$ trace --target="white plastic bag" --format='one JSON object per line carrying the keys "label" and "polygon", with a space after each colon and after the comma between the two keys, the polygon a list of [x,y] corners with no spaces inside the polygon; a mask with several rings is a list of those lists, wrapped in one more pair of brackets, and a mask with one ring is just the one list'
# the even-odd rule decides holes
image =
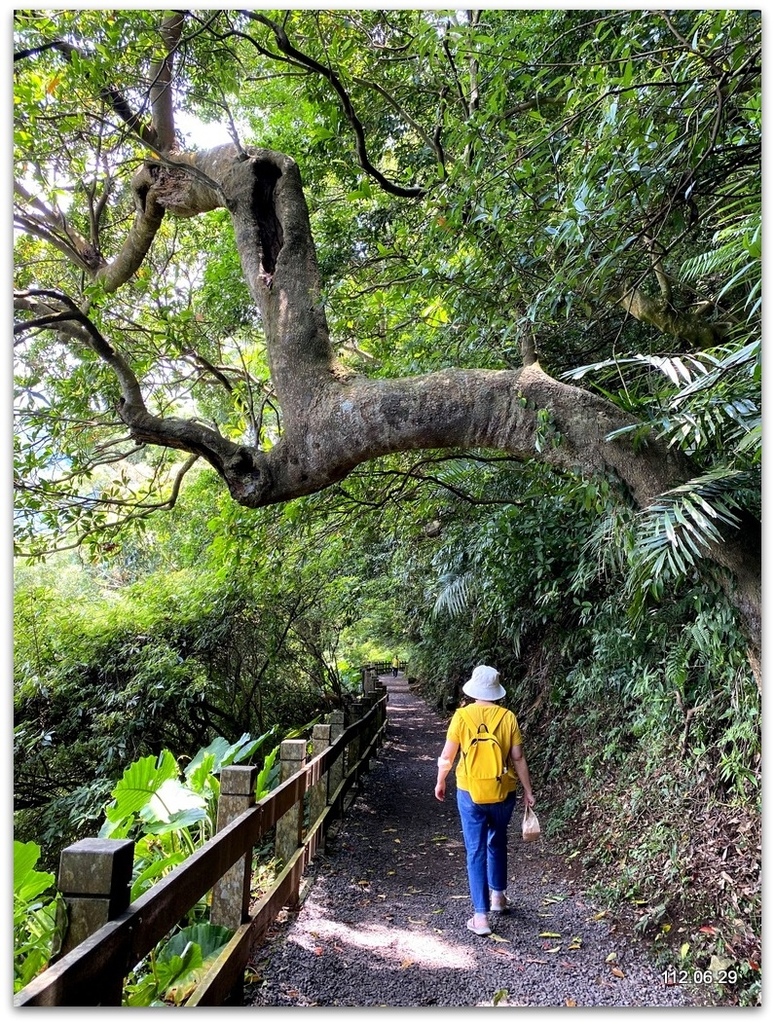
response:
{"label": "white plastic bag", "polygon": [[531,842],[539,839],[541,832],[539,820],[532,808],[526,805],[523,818],[522,829],[522,834],[524,842]]}

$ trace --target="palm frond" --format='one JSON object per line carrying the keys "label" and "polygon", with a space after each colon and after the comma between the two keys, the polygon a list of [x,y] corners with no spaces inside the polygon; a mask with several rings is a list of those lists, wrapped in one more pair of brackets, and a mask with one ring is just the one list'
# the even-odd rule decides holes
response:
{"label": "palm frond", "polygon": [[734,492],[739,486],[744,473],[722,467],[691,480],[661,495],[639,515],[640,527],[633,556],[634,565],[641,584],[647,586],[660,577],[674,577],[684,575],[699,563],[712,544],[723,543],[723,526],[735,527],[739,521],[736,513],[740,507]]}
{"label": "palm frond", "polygon": [[447,614],[453,617],[461,615],[468,610],[470,603],[472,578],[471,573],[465,573],[461,575],[451,574],[442,577],[440,581],[442,587],[433,606],[433,615]]}

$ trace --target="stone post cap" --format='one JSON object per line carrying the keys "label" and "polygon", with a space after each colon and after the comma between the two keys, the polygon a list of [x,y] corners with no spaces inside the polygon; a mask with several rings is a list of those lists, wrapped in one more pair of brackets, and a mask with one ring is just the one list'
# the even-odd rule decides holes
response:
{"label": "stone post cap", "polygon": [[59,890],[67,894],[89,896],[109,896],[117,886],[123,888],[130,884],[134,852],[134,841],[128,840],[85,838],[61,850],[58,883]]}

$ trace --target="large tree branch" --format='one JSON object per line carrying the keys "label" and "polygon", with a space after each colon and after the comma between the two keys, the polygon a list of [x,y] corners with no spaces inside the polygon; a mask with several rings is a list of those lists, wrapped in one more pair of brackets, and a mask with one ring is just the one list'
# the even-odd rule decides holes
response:
{"label": "large tree branch", "polygon": [[[395,380],[371,380],[344,369],[333,354],[321,299],[316,256],[300,174],[292,158],[263,148],[244,153],[230,145],[149,165],[149,195],[157,207],[185,217],[223,205],[230,211],[245,279],[261,313],[272,380],[283,414],[283,435],[271,450],[234,442],[197,422],[151,415],[127,361],[72,310],[70,321],[88,335],[89,344],[114,370],[122,388],[119,415],[137,443],[157,444],[203,456],[219,472],[234,499],[246,507],[260,507],[319,491],[345,478],[356,466],[389,453],[430,449],[499,450],[525,461],[537,458],[556,467],[618,478],[637,507],[645,508],[654,498],[695,474],[681,453],[650,437],[636,444],[623,428],[637,424],[613,404],[580,388],[553,380],[535,361],[519,370],[451,370]],[[755,619],[755,542],[746,550],[746,537],[738,537],[710,556],[735,572],[735,582],[744,593],[741,603]],[[633,290],[626,295],[630,308],[643,298]]]}
{"label": "large tree branch", "polygon": [[454,370],[399,380],[368,380],[344,369],[334,357],[319,292],[319,274],[299,169],[291,157],[268,150],[253,150],[246,160],[229,144],[204,154],[190,154],[173,164],[155,164],[152,187],[157,205],[185,217],[225,204],[231,213],[245,279],[262,315],[272,379],[284,417],[284,436],[269,454],[237,445],[201,425],[149,415],[128,364],[105,342],[91,339],[92,346],[114,369],[122,385],[121,416],[137,440],[180,448],[202,455],[218,468],[236,499],[247,505],[260,506],[318,490],[346,476],[357,465],[387,453],[425,448],[476,447],[499,449],[526,459],[535,457],[541,442],[537,410],[552,424],[553,438],[540,453],[545,461],[591,473],[612,472],[624,482],[636,504],[643,507],[656,495],[690,476],[689,468],[676,452],[649,440],[636,454],[627,439],[608,440],[610,434],[634,422],[611,404],[583,390],[552,380],[535,362],[519,371]]}
{"label": "large tree branch", "polygon": [[160,30],[166,53],[152,66],[150,96],[158,148],[163,152],[170,152],[175,146],[175,127],[172,82],[172,57],[179,42],[184,22],[183,14],[175,12],[164,17]]}
{"label": "large tree branch", "polygon": [[641,322],[650,324],[668,336],[682,339],[694,349],[705,349],[715,347],[723,341],[726,335],[723,325],[715,325],[704,320],[697,315],[683,313],[674,308],[669,300],[665,298],[664,291],[655,299],[636,286],[626,286],[618,297],[617,302],[628,314]]}

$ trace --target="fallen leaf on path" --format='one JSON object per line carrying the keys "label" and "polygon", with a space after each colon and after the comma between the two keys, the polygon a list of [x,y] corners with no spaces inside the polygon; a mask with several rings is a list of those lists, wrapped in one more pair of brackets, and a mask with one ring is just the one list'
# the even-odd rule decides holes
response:
{"label": "fallen leaf on path", "polygon": [[615,962],[617,958],[617,954],[615,951],[608,954],[605,961],[607,963]]}
{"label": "fallen leaf on path", "polygon": [[509,951],[497,948],[489,948],[488,952],[492,954],[507,958],[512,960],[516,959],[515,955]]}
{"label": "fallen leaf on path", "polygon": [[618,978],[623,979],[625,976],[624,972],[618,967],[611,968],[611,974]]}
{"label": "fallen leaf on path", "polygon": [[550,932],[541,932],[538,937],[547,938],[560,938],[562,937],[560,933]]}
{"label": "fallen leaf on path", "polygon": [[406,969],[413,965],[414,961],[410,959],[405,959],[400,965],[402,970]]}
{"label": "fallen leaf on path", "polygon": [[565,1003],[566,1006],[571,1007],[576,1007],[577,1005],[576,1000],[571,998],[566,998]]}
{"label": "fallen leaf on path", "polygon": [[496,933],[491,933],[490,937],[492,941],[496,942],[507,943],[511,941],[501,936]]}

